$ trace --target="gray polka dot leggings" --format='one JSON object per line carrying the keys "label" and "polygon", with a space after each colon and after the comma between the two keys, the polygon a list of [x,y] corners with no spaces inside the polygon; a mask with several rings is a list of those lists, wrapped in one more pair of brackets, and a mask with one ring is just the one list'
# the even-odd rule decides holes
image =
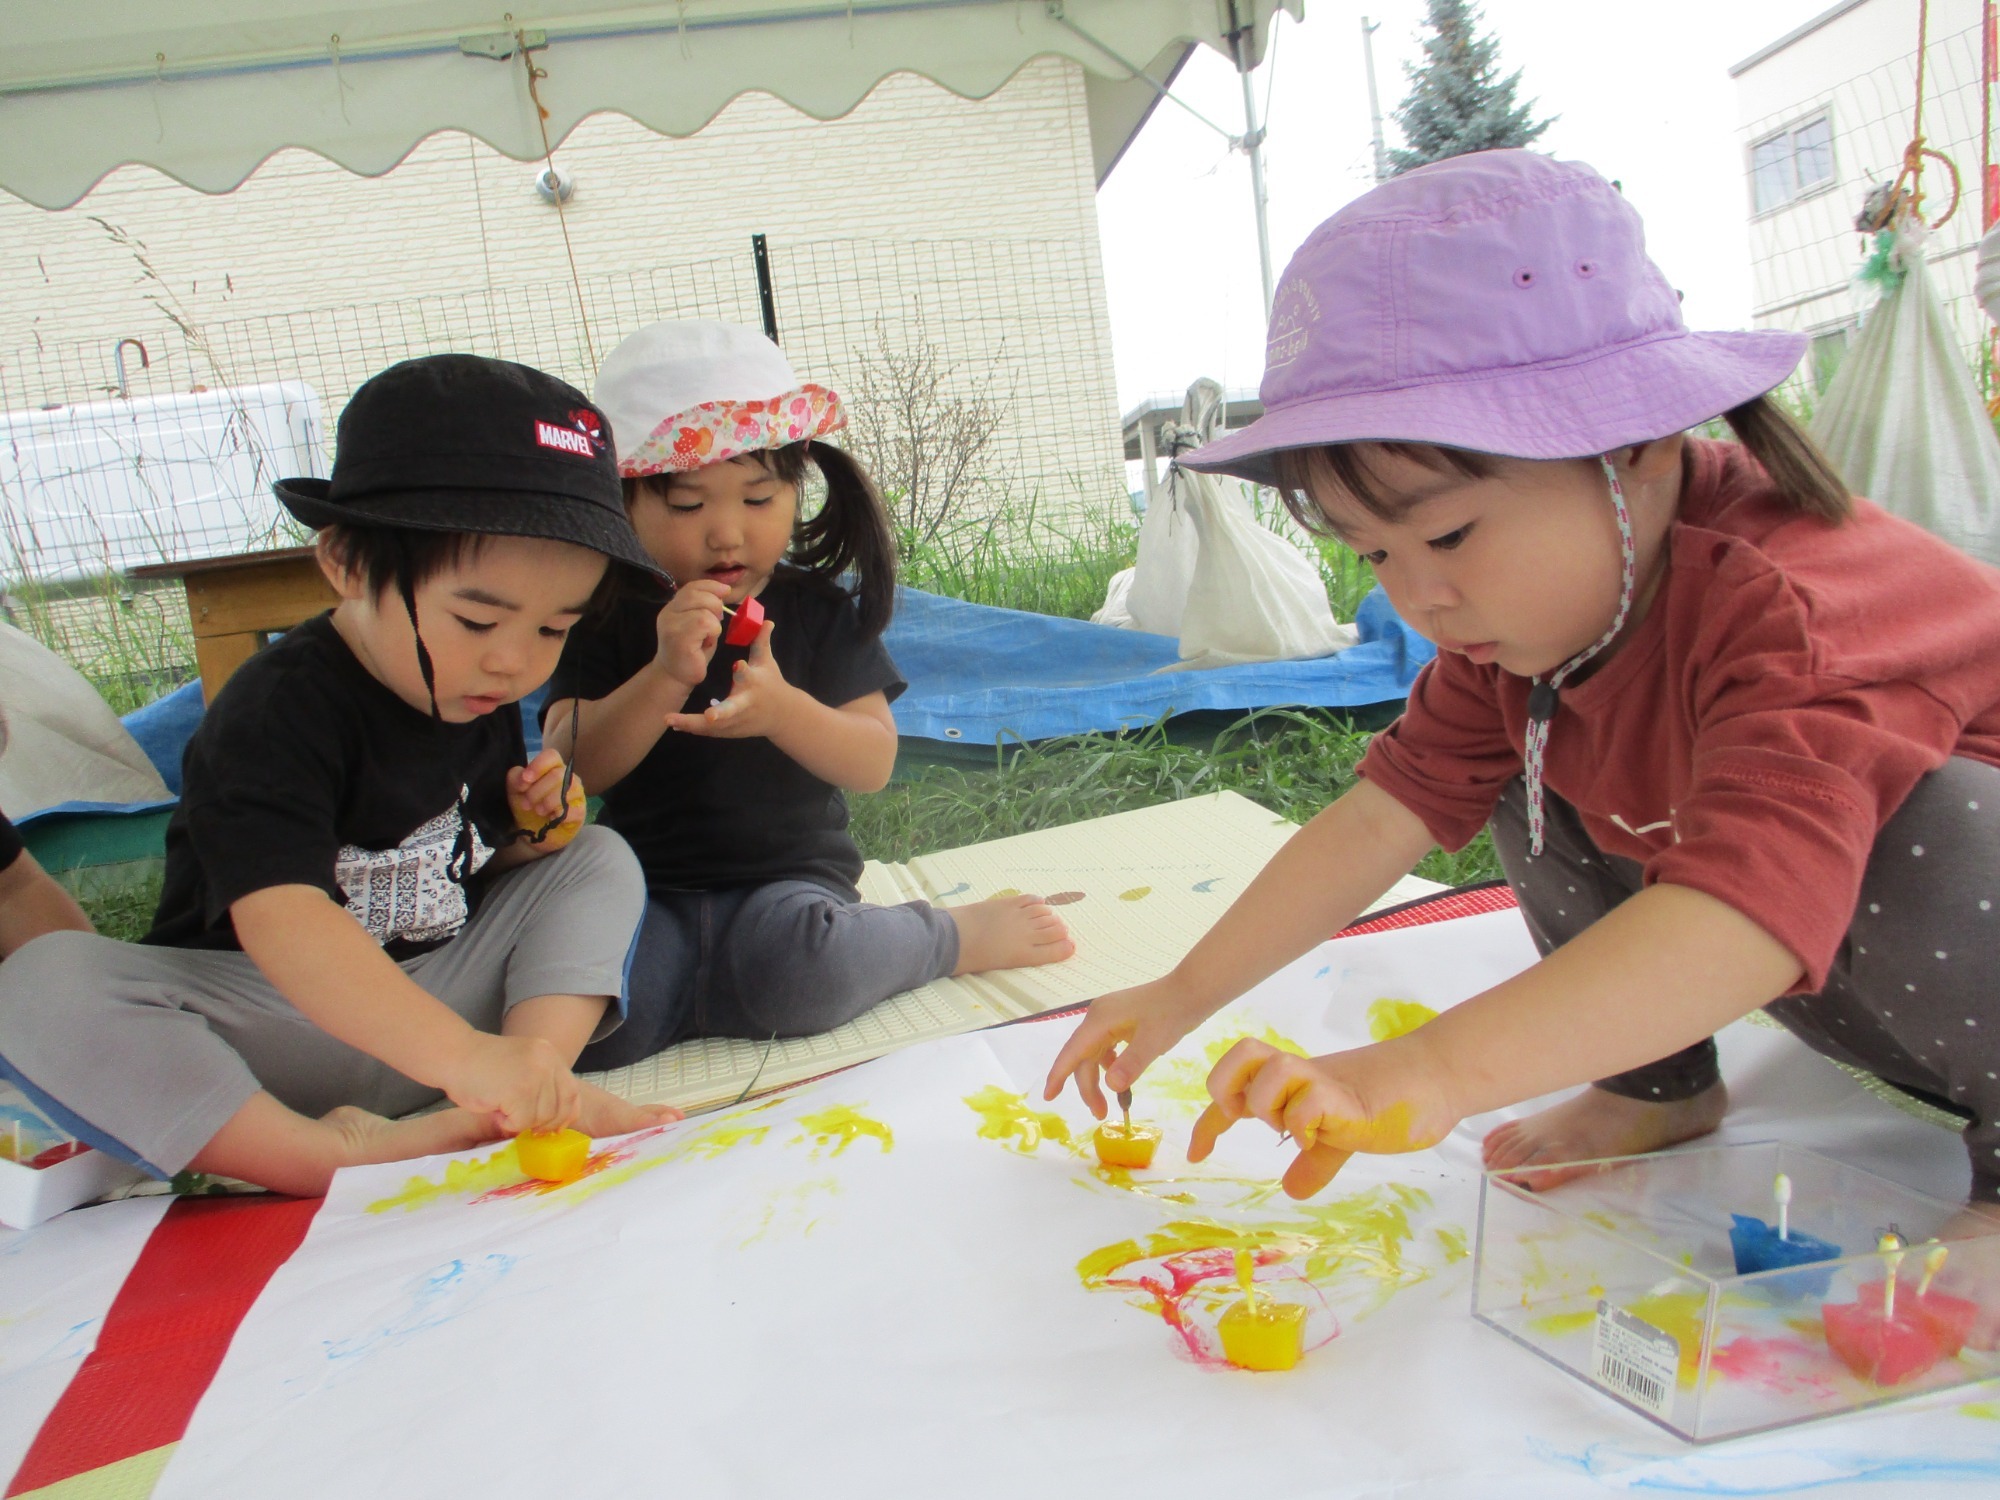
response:
{"label": "gray polka dot leggings", "polygon": [[[1964,1117],[1975,1199],[2000,1203],[2000,769],[1957,757],[1923,780],[1881,832],[1868,865],[1854,917],[1822,993],[1774,1000],[1767,1012],[1820,1053],[1870,1072]],[[1545,853],[1530,858],[1524,782],[1517,779],[1502,797],[1491,821],[1497,852],[1537,946],[1545,955],[1642,887],[1640,864],[1596,849],[1573,808],[1545,789]],[[1720,1080],[1712,1039],[1594,1085],[1625,1097],[1662,1102],[1691,1098]]]}

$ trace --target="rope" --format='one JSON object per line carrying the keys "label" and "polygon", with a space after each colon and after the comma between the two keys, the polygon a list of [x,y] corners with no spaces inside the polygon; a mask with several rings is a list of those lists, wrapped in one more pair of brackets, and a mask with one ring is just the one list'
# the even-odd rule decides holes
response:
{"label": "rope", "polygon": [[1923,116],[1927,55],[1928,0],[1919,0],[1919,18],[1912,136],[1905,149],[1901,169],[1892,186],[1883,218],[1885,224],[1893,223],[1904,211],[1921,222],[1923,195],[1921,178],[1925,156],[1942,164],[1950,174],[1952,186],[1950,205],[1942,215],[1928,226],[1935,231],[1955,215],[1962,197],[1962,180],[1956,164],[1945,154],[1927,146],[1923,132]]}
{"label": "rope", "polygon": [[[537,122],[544,148],[546,166],[552,181],[556,172],[546,123],[551,113],[539,100],[538,81],[549,74],[535,65],[523,31],[516,30],[515,37],[526,74],[529,93],[537,113]],[[566,206],[558,192],[554,200],[577,303],[580,330],[585,345],[589,369],[594,371],[597,366],[580,276],[566,222]]]}

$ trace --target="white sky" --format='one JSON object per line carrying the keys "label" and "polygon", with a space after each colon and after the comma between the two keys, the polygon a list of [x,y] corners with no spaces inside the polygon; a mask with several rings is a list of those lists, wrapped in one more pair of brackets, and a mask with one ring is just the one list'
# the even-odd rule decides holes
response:
{"label": "white sky", "polygon": [[[1731,65],[1828,8],[1832,0],[1596,0],[1483,0],[1483,31],[1499,38],[1501,71],[1523,70],[1518,97],[1537,101],[1536,116],[1559,115],[1536,148],[1584,161],[1620,182],[1646,222],[1650,252],[1685,295],[1684,316],[1696,328],[1747,327],[1750,301],[1746,195]],[[1163,101],[1098,194],[1120,406],[1128,410],[1146,395],[1179,393],[1194,378],[1209,374],[1231,388],[1258,384],[1264,327],[1247,159],[1187,112]],[[1382,24],[1374,36],[1375,67],[1389,146],[1400,143],[1391,116],[1408,88],[1403,63],[1417,59],[1424,3],[1414,0],[1307,0],[1306,21],[1278,20],[1274,52],[1256,76],[1260,114],[1266,87],[1272,88],[1265,161],[1274,276],[1312,227],[1371,186],[1372,157],[1359,19],[1364,13]],[[1226,59],[1201,47],[1176,82],[1174,93],[1231,133],[1243,130],[1240,82]]]}

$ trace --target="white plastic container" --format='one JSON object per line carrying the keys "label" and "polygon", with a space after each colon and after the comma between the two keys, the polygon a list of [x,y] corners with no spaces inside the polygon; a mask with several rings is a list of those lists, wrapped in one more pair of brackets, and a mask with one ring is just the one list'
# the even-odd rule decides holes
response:
{"label": "white plastic container", "polygon": [[284,382],[135,399],[115,399],[0,415],[0,575],[51,580],[94,575],[177,558],[200,557],[271,545],[280,537],[281,513],[270,486],[278,478],[325,475],[318,396],[303,382]]}
{"label": "white plastic container", "polygon": [[43,1118],[13,1090],[0,1085],[0,1224],[24,1229],[144,1178],[144,1172],[70,1138]]}

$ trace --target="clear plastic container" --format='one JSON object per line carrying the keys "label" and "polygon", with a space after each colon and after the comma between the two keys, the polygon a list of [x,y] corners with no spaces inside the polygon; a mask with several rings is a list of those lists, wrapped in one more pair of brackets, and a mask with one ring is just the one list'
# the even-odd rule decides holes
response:
{"label": "clear plastic container", "polygon": [[[1685,1439],[1707,1443],[2000,1376],[2000,1225],[1966,1220],[1964,1206],[1928,1196],[1799,1147],[1761,1142],[1600,1161],[1566,1184],[1532,1193],[1490,1172],[1482,1183],[1473,1315]],[[1731,1216],[1775,1222],[1774,1183],[1782,1172],[1792,1183],[1787,1230],[1830,1242],[1840,1257],[1792,1268],[1738,1274]],[[1895,1232],[1908,1246],[1898,1257],[1882,1252],[1883,1235]]]}

